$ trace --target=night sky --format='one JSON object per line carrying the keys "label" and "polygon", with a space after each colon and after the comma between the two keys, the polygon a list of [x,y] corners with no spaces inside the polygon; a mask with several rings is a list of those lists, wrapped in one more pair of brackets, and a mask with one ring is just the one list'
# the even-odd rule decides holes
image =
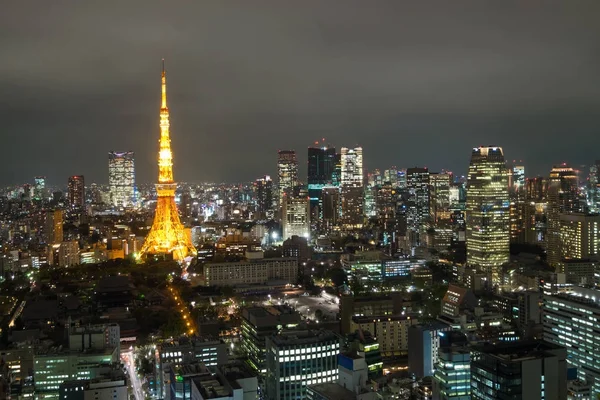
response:
{"label": "night sky", "polygon": [[301,177],[305,181],[306,147],[323,137],[335,147],[363,145],[366,169],[417,166],[466,172],[472,147],[483,144],[503,145],[507,159],[524,159],[527,175],[546,174],[554,163],[589,164],[600,157],[600,1],[479,1],[475,2],[327,1],[106,1],[6,1],[0,12],[0,125],[2,156],[1,185],[31,182],[36,175],[46,175],[51,184],[65,184],[69,175],[84,174],[87,182],[108,182],[107,151],[135,151],[137,181],[147,183],[156,181],[161,58],[166,58],[176,181],[249,181],[265,174],[275,175],[277,149],[296,149],[301,166]]}

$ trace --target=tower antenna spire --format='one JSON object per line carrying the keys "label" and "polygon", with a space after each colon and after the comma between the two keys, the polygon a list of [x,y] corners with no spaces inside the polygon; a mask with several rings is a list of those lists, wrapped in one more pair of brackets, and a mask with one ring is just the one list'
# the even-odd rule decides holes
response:
{"label": "tower antenna spire", "polygon": [[161,108],[166,110],[167,106],[166,87],[166,79],[165,64],[165,60],[166,59],[162,58],[162,72],[161,76],[162,80],[162,97]]}

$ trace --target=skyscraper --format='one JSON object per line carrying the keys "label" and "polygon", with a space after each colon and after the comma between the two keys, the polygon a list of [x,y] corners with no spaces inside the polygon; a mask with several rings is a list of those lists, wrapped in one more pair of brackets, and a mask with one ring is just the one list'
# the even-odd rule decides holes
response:
{"label": "skyscraper", "polygon": [[170,135],[169,110],[167,106],[166,85],[166,75],[163,59],[162,82],[162,94],[160,114],[160,125],[159,158],[158,162],[159,170],[158,182],[156,188],[158,197],[154,220],[153,224],[140,252],[140,258],[149,254],[164,255],[171,255],[176,261],[182,261],[188,256],[196,256],[196,250],[191,241],[191,236],[184,228],[180,221],[179,215],[175,201],[175,193],[177,186],[173,179],[171,142]]}
{"label": "skyscraper", "polygon": [[509,261],[509,246],[510,242],[508,180],[506,165],[502,148],[493,146],[473,148],[468,174],[467,189],[466,218],[466,226],[467,264],[474,266],[478,266],[486,272],[491,279],[493,285],[500,284],[499,271],[501,266]]}
{"label": "skyscraper", "polygon": [[452,183],[452,173],[446,172],[440,173],[431,173],[429,176],[429,215],[432,222],[436,223],[440,220],[449,220],[451,215],[450,212],[450,187]]}
{"label": "skyscraper", "polygon": [[45,221],[44,234],[45,232],[45,240],[47,244],[60,244],[63,240],[63,211],[59,209],[54,210],[50,210],[46,212]]}
{"label": "skyscraper", "polygon": [[600,160],[596,160],[594,164],[590,168],[589,176],[588,195],[588,206],[591,212],[597,213],[600,212]]}
{"label": "skyscraper", "polygon": [[78,210],[83,211],[85,208],[85,190],[84,175],[77,175],[71,176],[68,180],[68,200],[70,208],[74,210]]}
{"label": "skyscraper", "polygon": [[279,207],[281,208],[283,204],[284,193],[291,193],[291,191],[298,183],[298,164],[295,150],[280,150],[278,153],[278,193]]}
{"label": "skyscraper", "polygon": [[406,176],[407,187],[409,194],[407,215],[408,225],[412,234],[412,241],[415,246],[420,243],[419,233],[423,230],[423,225],[429,217],[430,208],[430,191],[429,187],[430,181],[430,174],[427,168],[414,167],[407,169]]}
{"label": "skyscraper", "polygon": [[581,213],[572,213],[568,214],[559,214],[559,244],[558,248],[559,266],[558,272],[564,272],[564,259],[572,259],[579,260],[597,256],[600,252],[600,215],[593,215]]}
{"label": "skyscraper", "polygon": [[333,180],[336,167],[336,153],[335,148],[323,146],[324,147],[308,147],[308,173],[307,177],[308,189],[308,193],[310,200],[311,208],[317,207],[321,196],[321,192],[323,187],[329,186],[333,185]]}
{"label": "skyscraper", "polygon": [[363,151],[361,147],[351,149],[343,147],[340,154],[341,164],[341,186],[347,186],[362,187],[364,183],[363,176]]}
{"label": "skyscraper", "polygon": [[361,228],[364,221],[364,184],[363,161],[363,151],[361,147],[350,149],[345,147],[341,149],[340,157],[341,163],[341,217],[343,226],[347,229]]}
{"label": "skyscraper", "polygon": [[510,191],[517,191],[522,188],[524,188],[525,182],[525,167],[521,165],[512,165],[508,168],[509,188]]}
{"label": "skyscraper", "polygon": [[283,239],[284,241],[295,235],[301,237],[309,238],[310,234],[310,208],[308,195],[304,189],[298,195],[292,194],[284,194],[284,199],[282,211]]}
{"label": "skyscraper", "polygon": [[46,177],[42,176],[38,176],[34,178],[34,200],[41,200],[45,198],[46,196]]}
{"label": "skyscraper", "polygon": [[525,167],[520,165],[513,165],[508,169],[509,183],[509,197],[510,203],[509,208],[510,230],[510,237],[511,243],[525,243],[526,239],[526,226],[525,222],[527,205],[525,201],[526,190]]}
{"label": "skyscraper", "polygon": [[259,218],[271,218],[273,209],[273,197],[272,193],[273,189],[273,184],[270,176],[266,175],[254,181],[254,187],[256,203],[256,210]]}
{"label": "skyscraper", "polygon": [[578,184],[577,171],[565,164],[553,167],[550,173],[547,192],[548,205],[547,206],[547,228],[546,239],[547,261],[549,265],[558,269],[561,260],[560,247],[560,214],[567,214],[579,211]]}
{"label": "skyscraper", "polygon": [[135,201],[135,181],[134,152],[108,152],[109,165],[109,187],[112,205],[116,207],[131,207]]}

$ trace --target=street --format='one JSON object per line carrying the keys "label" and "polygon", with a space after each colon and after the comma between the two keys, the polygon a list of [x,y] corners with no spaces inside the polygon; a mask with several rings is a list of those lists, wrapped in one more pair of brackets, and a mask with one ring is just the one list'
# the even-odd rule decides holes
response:
{"label": "street", "polygon": [[127,371],[129,375],[129,379],[132,387],[134,396],[136,400],[145,400],[144,391],[142,387],[142,384],[136,371],[133,349],[121,353],[121,358],[123,363],[126,367]]}

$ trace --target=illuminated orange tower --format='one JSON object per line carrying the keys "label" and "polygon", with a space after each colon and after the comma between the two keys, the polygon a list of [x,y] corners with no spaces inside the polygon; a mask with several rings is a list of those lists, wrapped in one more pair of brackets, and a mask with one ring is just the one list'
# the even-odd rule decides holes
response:
{"label": "illuminated orange tower", "polygon": [[149,255],[163,255],[172,254],[174,260],[183,261],[187,256],[196,256],[196,251],[180,220],[175,200],[175,192],[178,185],[173,181],[172,154],[170,143],[170,135],[169,110],[167,106],[166,89],[166,76],[163,58],[162,77],[162,100],[160,112],[160,124],[159,157],[158,161],[159,173],[156,189],[158,198],[153,225],[140,252],[140,258]]}

